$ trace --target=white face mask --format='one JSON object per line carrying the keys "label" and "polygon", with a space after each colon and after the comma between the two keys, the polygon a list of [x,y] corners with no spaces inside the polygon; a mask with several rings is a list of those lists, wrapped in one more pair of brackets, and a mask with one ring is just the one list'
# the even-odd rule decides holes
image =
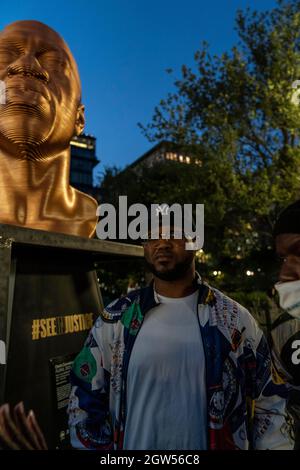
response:
{"label": "white face mask", "polygon": [[283,282],[279,282],[275,284],[275,288],[278,292],[280,300],[280,306],[291,315],[294,317],[300,318],[300,279],[295,281]]}

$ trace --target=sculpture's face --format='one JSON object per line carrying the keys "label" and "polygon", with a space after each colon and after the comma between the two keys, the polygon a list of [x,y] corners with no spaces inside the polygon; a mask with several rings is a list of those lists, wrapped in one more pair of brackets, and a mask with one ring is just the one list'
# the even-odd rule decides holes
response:
{"label": "sculpture's face", "polygon": [[69,48],[57,33],[44,24],[34,21],[19,21],[8,26],[0,34],[0,79],[4,82],[6,90],[6,99],[5,104],[0,105],[0,139],[3,146],[14,155],[16,145],[20,149],[24,148],[24,157],[29,146],[37,149],[31,153],[31,158],[43,158],[53,155],[67,147],[74,133],[80,100],[80,82],[77,67]]}

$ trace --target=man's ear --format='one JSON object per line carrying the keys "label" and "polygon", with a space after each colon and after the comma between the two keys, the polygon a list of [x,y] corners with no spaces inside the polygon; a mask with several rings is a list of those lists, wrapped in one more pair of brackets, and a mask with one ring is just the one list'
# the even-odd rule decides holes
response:
{"label": "man's ear", "polygon": [[75,127],[75,135],[78,136],[83,132],[85,124],[85,114],[84,116],[85,106],[82,104],[81,103],[78,107],[76,116]]}

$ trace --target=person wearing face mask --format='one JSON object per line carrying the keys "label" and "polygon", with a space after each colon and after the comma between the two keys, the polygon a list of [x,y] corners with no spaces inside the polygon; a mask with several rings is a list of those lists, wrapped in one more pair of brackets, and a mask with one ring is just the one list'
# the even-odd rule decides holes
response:
{"label": "person wearing face mask", "polygon": [[300,450],[300,200],[285,208],[280,215],[275,225],[274,232],[276,251],[281,260],[281,265],[279,273],[279,282],[274,284],[279,296],[279,304],[283,311],[273,324],[271,331],[272,353],[275,369],[278,381],[282,381],[288,383],[290,387],[289,406],[290,411],[295,421],[295,449]]}

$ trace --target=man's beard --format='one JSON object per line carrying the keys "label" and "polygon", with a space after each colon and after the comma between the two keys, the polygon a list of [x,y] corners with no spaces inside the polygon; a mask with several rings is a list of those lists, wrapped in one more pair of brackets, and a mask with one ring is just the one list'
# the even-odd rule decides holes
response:
{"label": "man's beard", "polygon": [[193,260],[193,257],[187,257],[184,261],[176,263],[176,264],[172,269],[162,272],[156,270],[154,265],[151,263],[149,263],[145,258],[145,262],[146,266],[150,271],[153,275],[162,280],[169,281],[174,281],[178,280],[183,279],[190,268],[191,268]]}

